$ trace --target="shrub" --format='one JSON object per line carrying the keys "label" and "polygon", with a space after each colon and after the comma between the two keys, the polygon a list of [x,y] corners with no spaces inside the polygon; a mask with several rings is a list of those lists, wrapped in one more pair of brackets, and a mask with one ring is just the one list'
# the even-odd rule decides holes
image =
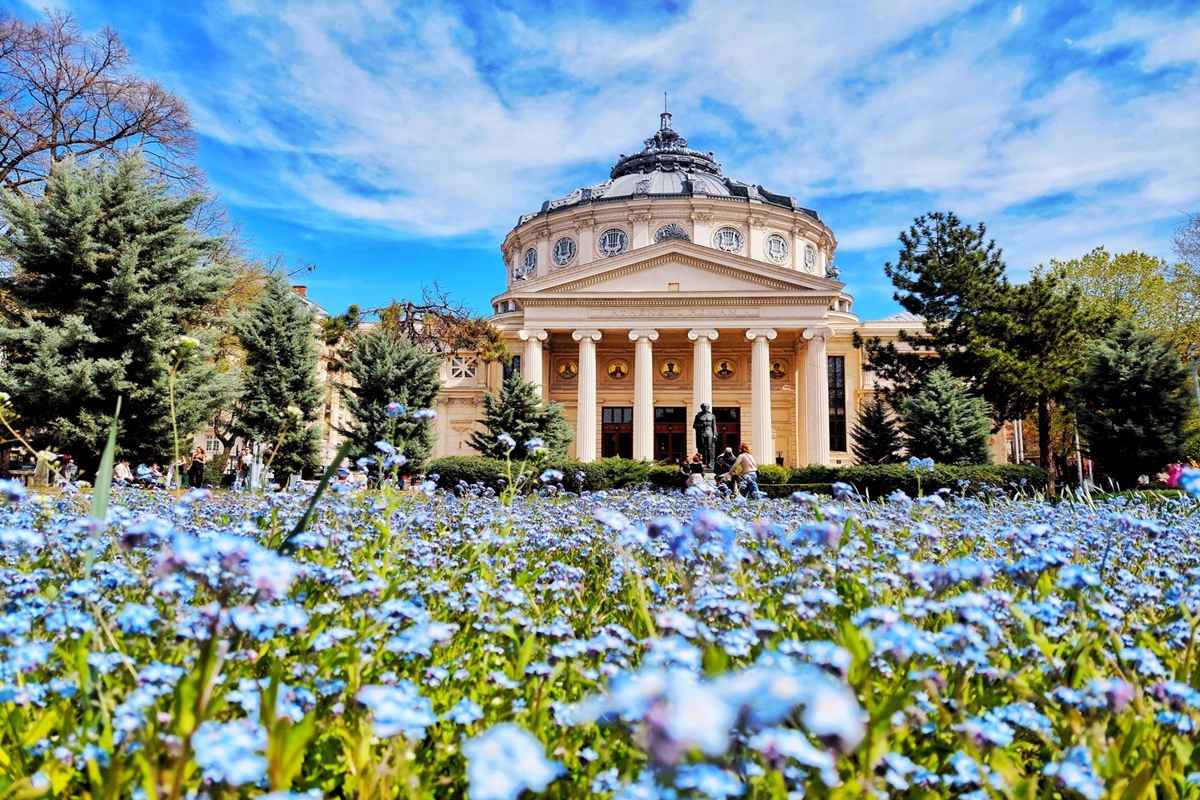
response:
{"label": "shrub", "polygon": [[627,486],[637,486],[648,482],[651,463],[616,457],[611,457],[598,460],[593,465],[604,471],[607,488],[621,488]]}
{"label": "shrub", "polygon": [[832,483],[799,484],[795,483],[786,483],[782,484],[774,484],[760,485],[760,489],[770,498],[786,498],[797,492],[805,492],[815,495],[831,496],[833,492]]}
{"label": "shrub", "polygon": [[787,484],[820,484],[827,483],[831,484],[837,480],[838,469],[821,465],[808,465],[808,466],[792,468],[789,472]]}
{"label": "shrub", "polygon": [[649,468],[648,477],[651,484],[658,488],[672,488],[683,489],[686,484],[686,477],[678,467],[663,465],[654,465]]}
{"label": "shrub", "polygon": [[784,467],[772,464],[767,464],[758,466],[758,483],[760,487],[767,485],[781,485],[787,483],[789,479],[789,471]]}
{"label": "shrub", "polygon": [[[925,471],[920,472],[920,492],[927,495],[945,487],[956,495],[965,489],[973,490],[985,485],[1011,493],[1016,489],[1027,491],[1045,491],[1049,480],[1049,473],[1041,467],[1005,464],[1001,465],[948,466],[938,464],[932,473]],[[918,473],[908,469],[907,465],[891,465],[847,467],[836,471],[835,480],[849,484],[859,492],[874,499],[883,498],[898,489],[913,497],[918,493]],[[969,481],[966,486],[959,485],[959,481]]]}
{"label": "shrub", "polygon": [[[549,468],[557,469],[563,473],[562,486],[566,491],[577,492],[582,490],[595,491],[613,487],[605,468],[597,462],[587,463],[572,459],[555,459],[548,462],[542,467],[543,471]],[[583,486],[580,485],[580,474],[583,474]]]}
{"label": "shrub", "polygon": [[427,468],[427,475],[438,475],[436,483],[439,488],[454,491],[461,481],[471,485],[480,483],[499,492],[506,480],[506,462],[474,456],[451,456],[430,461]]}

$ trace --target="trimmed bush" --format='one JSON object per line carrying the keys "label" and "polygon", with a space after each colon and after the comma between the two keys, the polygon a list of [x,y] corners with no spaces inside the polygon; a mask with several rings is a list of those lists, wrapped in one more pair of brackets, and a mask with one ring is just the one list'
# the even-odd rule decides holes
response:
{"label": "trimmed bush", "polygon": [[593,465],[604,471],[607,488],[621,488],[627,486],[639,486],[648,482],[650,469],[652,465],[650,462],[632,460],[619,457],[611,457],[598,460]]}
{"label": "trimmed bush", "polygon": [[760,489],[770,498],[786,498],[797,492],[806,492],[814,495],[833,496],[832,484],[821,483],[815,484],[806,484],[787,483],[783,484],[774,484],[760,485]]}
{"label": "trimmed bush", "polygon": [[[955,467],[938,464],[932,473],[925,471],[919,472],[921,493],[930,494],[945,487],[955,494],[965,490],[975,490],[985,485],[1010,493],[1018,489],[1026,491],[1045,491],[1049,480],[1049,473],[1039,466],[1007,465],[980,465]],[[898,489],[913,497],[918,493],[918,473],[908,469],[907,465],[892,465],[847,467],[836,471],[834,480],[851,485],[859,492],[874,499],[884,498]],[[967,481],[966,485],[960,485],[959,481]]]}
{"label": "trimmed bush", "polygon": [[[546,463],[538,473],[550,468],[557,469],[563,473],[562,486],[565,491],[578,492],[582,490],[593,491],[612,488],[612,484],[604,467],[597,462],[587,463],[571,459],[556,459]],[[579,485],[581,473],[583,486]]]}
{"label": "trimmed bush", "polygon": [[478,483],[498,491],[503,487],[503,482],[506,478],[506,462],[475,456],[451,456],[431,461],[426,468],[429,476],[438,475],[436,483],[439,488],[454,491],[462,481],[471,486]]}
{"label": "trimmed bush", "polygon": [[789,471],[784,467],[772,464],[767,464],[758,466],[758,483],[760,487],[767,485],[781,485],[787,483],[789,479]]}
{"label": "trimmed bush", "polygon": [[838,469],[819,465],[808,465],[808,466],[790,468],[787,483],[791,484],[820,484],[827,483],[831,484],[837,480]]}
{"label": "trimmed bush", "polygon": [[650,466],[648,477],[651,484],[658,488],[669,488],[684,489],[686,484],[686,477],[678,467],[662,465]]}

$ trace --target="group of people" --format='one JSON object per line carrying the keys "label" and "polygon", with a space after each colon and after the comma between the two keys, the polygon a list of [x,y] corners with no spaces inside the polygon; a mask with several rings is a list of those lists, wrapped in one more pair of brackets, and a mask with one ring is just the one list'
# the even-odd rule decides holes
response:
{"label": "group of people", "polygon": [[[153,487],[166,487],[172,482],[170,473],[162,471],[157,462],[141,463],[135,468],[131,467],[129,459],[123,458],[113,467],[113,483],[117,485]],[[196,489],[205,485],[205,470],[208,458],[204,448],[197,446],[189,456],[180,457],[179,469],[187,476],[187,485]]]}
{"label": "group of people", "polygon": [[[740,443],[738,455],[734,455],[732,447],[726,447],[724,451],[715,461],[715,478],[718,486],[732,493],[757,499],[762,496],[757,480],[758,467],[747,443]],[[681,469],[686,475],[686,486],[703,486],[705,480],[704,476],[707,466],[701,453],[696,453],[691,459],[681,464]]]}

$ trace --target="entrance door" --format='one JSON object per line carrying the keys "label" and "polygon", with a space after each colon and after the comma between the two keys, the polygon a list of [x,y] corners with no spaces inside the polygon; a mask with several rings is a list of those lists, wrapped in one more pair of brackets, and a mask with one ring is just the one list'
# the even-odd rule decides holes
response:
{"label": "entrance door", "polygon": [[741,439],[740,416],[740,407],[719,407],[712,410],[716,419],[716,451],[719,456],[726,447],[732,448],[733,452],[737,455]]}
{"label": "entrance door", "polygon": [[606,407],[602,407],[601,454],[603,458],[617,457],[632,459],[632,407]]}
{"label": "entrance door", "polygon": [[686,407],[656,407],[654,411],[655,417],[655,459],[675,464],[688,457],[687,448],[687,435],[689,428],[686,418]]}

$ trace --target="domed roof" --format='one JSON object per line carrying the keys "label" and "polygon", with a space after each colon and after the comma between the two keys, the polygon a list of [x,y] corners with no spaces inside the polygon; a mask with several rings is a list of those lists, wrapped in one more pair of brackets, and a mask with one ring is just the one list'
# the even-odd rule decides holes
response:
{"label": "domed roof", "polygon": [[752,185],[724,177],[712,151],[707,153],[690,148],[686,139],[671,127],[671,113],[664,111],[661,115],[660,128],[653,136],[645,140],[643,150],[631,155],[622,154],[611,170],[609,180],[592,186],[577,189],[566,196],[545,202],[539,211],[521,216],[519,225],[544,214],[585,204],[645,197],[701,196],[763,203],[806,214],[819,222],[819,216],[815,211],[801,207],[793,197],[772,193],[760,185]]}

